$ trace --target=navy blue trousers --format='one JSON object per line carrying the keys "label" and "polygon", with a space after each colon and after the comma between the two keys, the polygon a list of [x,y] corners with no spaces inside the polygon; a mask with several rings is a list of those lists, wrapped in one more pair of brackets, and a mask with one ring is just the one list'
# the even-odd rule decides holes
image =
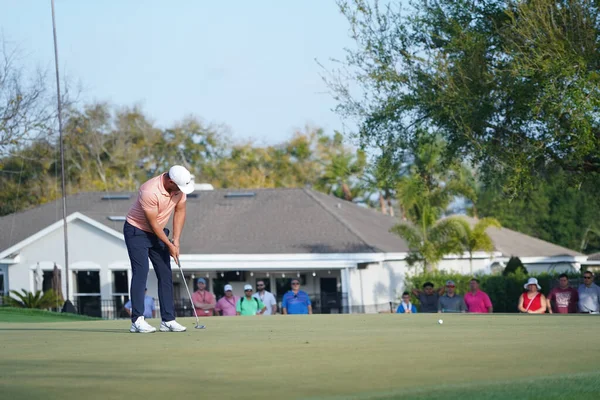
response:
{"label": "navy blue trousers", "polygon": [[[153,233],[147,232],[125,222],[123,231],[132,269],[130,295],[132,310],[131,319],[133,323],[140,316],[144,316],[144,305],[145,291],[149,269],[149,258],[153,265],[158,282],[158,294],[162,321],[168,322],[175,319],[172,273],[170,259],[170,254],[167,245],[163,242]],[[165,234],[169,236],[169,230],[165,228]]]}

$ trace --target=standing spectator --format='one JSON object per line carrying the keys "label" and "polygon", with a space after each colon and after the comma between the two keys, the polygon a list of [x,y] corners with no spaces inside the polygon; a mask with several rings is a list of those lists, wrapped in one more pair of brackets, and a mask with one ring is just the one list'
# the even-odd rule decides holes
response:
{"label": "standing spectator", "polygon": [[246,316],[263,315],[267,308],[264,304],[259,298],[253,297],[253,289],[250,284],[246,284],[244,288],[245,296],[240,298],[236,304],[236,315]]}
{"label": "standing spectator", "polygon": [[203,278],[199,278],[197,281],[197,289],[192,295],[192,300],[198,316],[201,317],[213,316],[216,302],[214,295],[206,290],[206,280]]}
{"label": "standing spectator", "polygon": [[410,295],[409,293],[405,291],[402,295],[402,301],[398,307],[396,313],[417,313],[417,310],[415,305],[411,304],[410,299]]}
{"label": "standing spectator", "polygon": [[546,312],[547,304],[545,296],[540,292],[541,288],[536,278],[529,278],[528,282],[523,287],[528,290],[519,297],[518,309],[523,313],[538,314],[543,314]]}
{"label": "standing spectator", "polygon": [[[145,319],[155,318],[156,314],[155,301],[153,297],[147,295],[147,288],[145,288],[144,297],[144,311],[143,315]],[[132,314],[131,308],[132,310],[131,300],[130,300],[123,306],[130,317]]]}
{"label": "standing spectator", "polygon": [[600,287],[593,282],[593,278],[594,276],[592,272],[586,271],[583,276],[584,283],[580,285],[578,290],[579,298],[579,312],[584,313],[598,314],[600,311]]}
{"label": "standing spectator", "polygon": [[233,295],[232,285],[228,284],[224,286],[225,296],[218,301],[215,306],[215,311],[219,313],[220,312],[222,316],[236,316],[236,305],[238,298]]}
{"label": "standing spectator", "polygon": [[438,313],[466,313],[466,305],[462,296],[458,295],[455,291],[456,285],[452,280],[448,280],[445,287],[447,292],[439,298],[438,305]]}
{"label": "standing spectator", "polygon": [[484,292],[480,290],[479,283],[479,279],[473,278],[470,282],[470,291],[465,294],[464,299],[467,308],[467,312],[472,313],[493,313],[493,308],[492,303],[488,295]]}
{"label": "standing spectator", "polygon": [[576,313],[579,296],[578,291],[574,288],[569,287],[569,280],[567,275],[563,273],[559,277],[559,287],[552,289],[547,297],[547,309],[550,314],[555,313]]}
{"label": "standing spectator", "polygon": [[263,315],[272,315],[276,314],[277,308],[277,303],[274,295],[266,290],[265,289],[265,282],[261,280],[257,282],[257,292],[253,296],[261,300],[267,309]]}
{"label": "standing spectator", "polygon": [[443,287],[434,292],[434,286],[432,282],[427,282],[422,285],[423,290],[413,289],[412,292],[414,296],[418,298],[421,305],[420,310],[423,313],[436,313],[438,310],[438,306],[439,298],[444,291]]}
{"label": "standing spectator", "polygon": [[298,279],[294,278],[291,282],[292,289],[286,293],[283,297],[282,304],[282,311],[284,315],[291,314],[312,314],[312,307],[310,299],[307,293],[300,290],[300,283]]}

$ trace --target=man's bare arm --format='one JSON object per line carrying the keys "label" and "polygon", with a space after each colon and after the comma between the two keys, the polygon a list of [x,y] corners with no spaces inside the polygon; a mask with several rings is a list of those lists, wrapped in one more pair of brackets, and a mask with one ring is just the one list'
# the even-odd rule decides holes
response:
{"label": "man's bare arm", "polygon": [[173,220],[173,237],[174,245],[179,248],[179,243],[181,235],[185,221],[186,213],[186,202],[179,201],[175,208]]}

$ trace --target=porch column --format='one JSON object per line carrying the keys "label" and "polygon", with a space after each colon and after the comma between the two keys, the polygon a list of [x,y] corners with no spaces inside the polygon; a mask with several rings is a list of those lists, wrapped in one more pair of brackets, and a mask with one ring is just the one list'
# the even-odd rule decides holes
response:
{"label": "porch column", "polygon": [[348,268],[343,268],[341,271],[341,279],[342,293],[346,293],[347,299],[348,313],[351,313],[351,308],[352,304],[351,300],[349,276],[349,272]]}

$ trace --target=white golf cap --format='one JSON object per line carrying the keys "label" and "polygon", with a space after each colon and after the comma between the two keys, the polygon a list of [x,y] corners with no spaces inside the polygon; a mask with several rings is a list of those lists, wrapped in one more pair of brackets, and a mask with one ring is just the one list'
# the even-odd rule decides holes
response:
{"label": "white golf cap", "polygon": [[253,289],[252,285],[248,284],[247,283],[244,287],[244,291],[249,290],[253,290]]}
{"label": "white golf cap", "polygon": [[176,165],[171,167],[169,171],[169,177],[179,188],[183,193],[188,194],[194,191],[194,182],[192,178],[191,174],[184,166]]}
{"label": "white golf cap", "polygon": [[224,291],[233,291],[233,289],[231,285],[229,284],[228,284],[224,286]]}

